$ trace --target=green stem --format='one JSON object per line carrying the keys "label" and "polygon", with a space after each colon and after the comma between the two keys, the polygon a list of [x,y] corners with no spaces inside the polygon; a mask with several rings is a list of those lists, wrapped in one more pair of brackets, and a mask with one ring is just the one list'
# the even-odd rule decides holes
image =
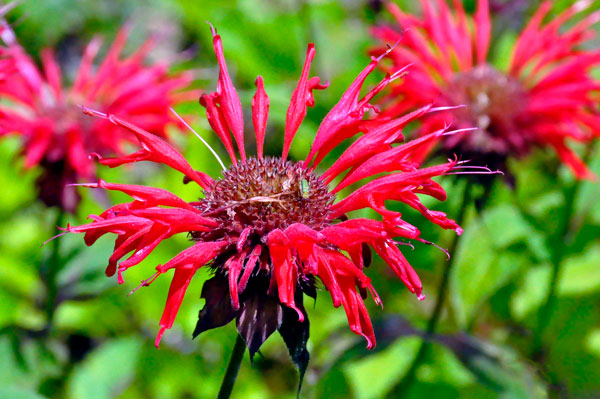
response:
{"label": "green stem", "polygon": [[[430,346],[430,340],[436,330],[448,292],[448,286],[452,269],[454,264],[455,256],[452,256],[446,263],[438,289],[438,296],[431,316],[428,321],[424,335],[416,354],[410,367],[403,379],[397,383],[388,397],[393,398],[403,397],[413,383],[416,371],[425,359]],[[458,225],[462,225],[465,218],[466,210],[471,202],[471,183],[468,179],[463,192],[463,197],[460,206],[459,212],[456,220]],[[453,255],[455,254],[458,242],[458,236],[454,235],[449,248],[449,253]]]}
{"label": "green stem", "polygon": [[[52,241],[51,253],[46,266],[46,301],[45,305],[46,323],[46,330],[50,332],[53,322],[57,303],[58,291],[58,282],[57,280],[60,269],[62,268],[60,256],[60,239],[57,238]],[[58,227],[62,225],[64,217],[64,212],[59,209],[53,231],[55,235],[59,233]]]}
{"label": "green stem", "polygon": [[540,358],[542,355],[544,331],[551,317],[553,308],[556,300],[556,293],[561,276],[564,257],[567,247],[571,242],[573,237],[570,237],[571,229],[571,222],[575,209],[575,201],[581,185],[581,180],[577,179],[571,186],[566,189],[564,194],[565,204],[563,216],[553,248],[552,257],[552,272],[547,295],[543,304],[538,313],[538,321],[533,333],[532,358]]}
{"label": "green stem", "polygon": [[236,342],[232,351],[230,359],[218,394],[217,399],[229,399],[237,378],[237,377],[246,348],[246,344],[241,335],[237,334]]}
{"label": "green stem", "polygon": [[[533,340],[531,354],[531,358],[535,360],[543,360],[543,335],[552,315],[553,308],[556,301],[556,292],[561,278],[563,262],[565,253],[574,239],[574,229],[577,224],[573,218],[575,211],[575,202],[582,185],[582,179],[577,179],[564,192],[564,197],[565,203],[563,215],[555,241],[551,247],[555,249],[552,253],[552,272],[547,295],[543,304],[538,313],[537,324],[533,332]],[[590,145],[586,147],[582,160],[583,164],[587,164],[595,150],[596,146]]]}

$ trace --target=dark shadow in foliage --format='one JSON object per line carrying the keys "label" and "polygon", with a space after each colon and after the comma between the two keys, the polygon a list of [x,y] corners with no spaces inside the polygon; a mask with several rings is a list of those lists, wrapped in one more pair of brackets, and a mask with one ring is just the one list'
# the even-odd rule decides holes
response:
{"label": "dark shadow in foliage", "polygon": [[[513,351],[488,343],[473,336],[463,333],[449,335],[437,334],[427,338],[425,332],[413,327],[404,317],[397,315],[390,315],[374,319],[374,327],[377,340],[377,347],[372,351],[366,351],[358,338],[350,342],[343,348],[336,350],[337,356],[327,358],[327,364],[313,364],[310,370],[321,376],[328,374],[329,370],[337,370],[342,363],[357,360],[375,352],[381,351],[386,349],[397,340],[409,336],[417,336],[442,345],[448,348],[456,357],[476,378],[485,387],[493,391],[509,395],[517,395],[512,397],[525,397],[529,395],[535,398],[535,393],[543,389],[543,385],[532,368]],[[328,348],[340,339],[344,332],[341,330],[331,335],[319,348]]]}
{"label": "dark shadow in foliage", "polygon": [[287,347],[292,360],[299,370],[299,382],[297,391],[297,395],[299,396],[304,376],[309,362],[310,356],[306,347],[309,336],[309,331],[310,327],[309,323],[308,316],[303,305],[303,294],[297,289],[295,299],[296,305],[304,315],[304,322],[299,322],[297,314],[295,310],[285,307],[283,321],[278,329]]}
{"label": "dark shadow in foliage", "polygon": [[[240,296],[239,309],[234,309],[231,302],[228,277],[222,273],[216,273],[214,277],[205,282],[200,296],[207,301],[199,313],[198,321],[193,334],[194,338],[203,332],[214,328],[221,327],[236,319],[237,330],[244,340],[249,351],[251,361],[269,336],[278,330],[288,349],[291,358],[298,369],[299,375],[298,394],[300,391],[304,375],[307,368],[310,356],[306,347],[309,336],[309,326],[308,316],[303,305],[303,289],[296,289],[296,305],[304,315],[304,321],[300,322],[296,311],[280,304],[277,292],[269,293],[270,278],[264,274],[260,274],[250,279],[246,288]],[[317,293],[309,291],[310,296]],[[309,285],[314,288],[314,283]]]}

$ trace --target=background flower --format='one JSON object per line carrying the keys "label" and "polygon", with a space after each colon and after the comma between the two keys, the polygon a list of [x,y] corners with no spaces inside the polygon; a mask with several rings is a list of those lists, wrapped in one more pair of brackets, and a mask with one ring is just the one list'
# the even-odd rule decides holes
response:
{"label": "background flower", "polygon": [[0,94],[5,101],[0,110],[0,135],[15,133],[22,137],[24,162],[26,169],[39,164],[43,171],[37,182],[40,199],[48,206],[56,206],[73,213],[80,200],[75,188],[67,186],[80,180],[95,178],[94,163],[87,156],[91,153],[109,154],[124,152],[124,147],[130,140],[122,131],[103,120],[96,120],[83,116],[79,106],[84,105],[124,116],[143,128],[159,136],[166,137],[168,125],[175,123],[174,117],[168,109],[180,101],[192,99],[196,93],[180,91],[192,81],[189,74],[167,75],[168,63],[162,62],[146,65],[145,61],[154,44],[152,40],[147,41],[133,54],[125,58],[121,55],[131,28],[123,27],[103,60],[96,68],[94,61],[103,42],[98,38],[93,39],[85,49],[76,75],[71,85],[64,87],[62,74],[53,51],[47,47],[41,54],[42,70],[38,69],[34,61],[17,42],[14,33],[7,24],[3,23],[1,35],[5,45],[0,50],[3,78],[0,82]]}
{"label": "background flower", "polygon": [[[542,4],[519,35],[510,52],[510,61],[500,68],[491,64],[490,49],[492,27],[487,0],[477,0],[477,11],[472,17],[466,14],[461,2],[455,2],[451,9],[445,0],[420,2],[424,13],[418,16],[403,12],[396,4],[388,3],[388,9],[399,25],[395,27],[384,25],[375,26],[371,31],[376,37],[390,43],[399,42],[399,48],[392,56],[393,66],[384,66],[383,71],[392,72],[408,64],[412,64],[406,84],[393,86],[391,93],[380,103],[385,115],[397,115],[435,100],[444,105],[466,105],[462,109],[450,111],[458,127],[479,126],[477,132],[447,137],[442,144],[445,152],[462,154],[465,158],[487,163],[490,167],[504,169],[506,157],[523,157],[535,146],[552,147],[561,159],[580,179],[594,177],[567,143],[571,140],[589,144],[600,134],[598,106],[600,82],[592,72],[600,63],[600,53],[597,48],[586,48],[596,33],[591,27],[600,19],[600,13],[588,11],[591,1],[579,1],[557,16],[547,17],[552,5],[550,1]],[[429,118],[422,128],[423,133],[438,128],[448,119],[448,115],[440,114]]]}

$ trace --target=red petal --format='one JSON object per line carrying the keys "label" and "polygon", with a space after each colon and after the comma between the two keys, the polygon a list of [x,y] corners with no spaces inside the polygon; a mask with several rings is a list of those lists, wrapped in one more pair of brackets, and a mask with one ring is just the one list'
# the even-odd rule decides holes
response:
{"label": "red petal", "polygon": [[484,64],[486,61],[490,40],[491,34],[491,25],[488,0],[478,0],[476,13],[474,19],[476,30],[475,35],[476,43],[477,64]]}
{"label": "red petal", "polygon": [[237,158],[233,148],[229,131],[227,127],[226,122],[221,109],[214,104],[213,97],[212,95],[202,94],[199,101],[202,106],[206,108],[206,114],[208,122],[219,138],[224,145],[233,163],[237,165]]}
{"label": "red petal", "polygon": [[163,265],[159,265],[155,268],[161,273],[163,273],[170,269],[191,264],[197,265],[199,268],[212,259],[220,252],[222,248],[229,244],[225,241],[219,241],[217,242],[199,242],[179,253],[179,254]]}
{"label": "red petal", "polygon": [[245,289],[247,285],[249,279],[251,275],[254,270],[259,259],[262,251],[262,245],[258,244],[253,249],[244,266],[244,270],[242,275],[239,281],[238,289],[241,294]]}
{"label": "red petal", "polygon": [[43,49],[41,56],[45,74],[48,82],[58,100],[60,100],[62,95],[61,71],[54,57],[54,55],[51,49]]}
{"label": "red petal", "polygon": [[247,250],[229,258],[225,263],[224,267],[228,272],[229,287],[231,300],[231,304],[234,310],[238,310],[240,308],[238,292],[238,282],[242,269],[243,263],[247,255]]}
{"label": "red petal", "polygon": [[314,101],[312,91],[314,89],[324,89],[328,85],[319,85],[320,78],[316,77],[309,80],[309,72],[311,64],[315,54],[314,44],[308,44],[307,55],[301,76],[297,86],[292,95],[290,104],[287,111],[282,159],[286,159],[293,139],[307,112],[307,106],[314,106]]}
{"label": "red petal", "polygon": [[90,74],[93,68],[93,60],[98,52],[102,43],[101,39],[95,36],[85,48],[75,80],[71,89],[75,92],[79,91],[87,84],[90,79]]}
{"label": "red petal", "polygon": [[240,100],[230,78],[227,68],[223,52],[221,37],[217,33],[211,24],[211,30],[213,37],[213,46],[219,65],[220,71],[215,99],[217,100],[226,121],[236,141],[240,154],[243,163],[246,158],[244,144],[244,131],[243,113]]}
{"label": "red petal", "polygon": [[269,105],[270,104],[269,99],[264,89],[263,77],[258,76],[255,82],[257,87],[256,93],[252,100],[252,118],[256,136],[257,148],[257,155],[260,160],[263,156],[263,151],[265,132],[268,119]]}
{"label": "red petal", "polygon": [[[419,166],[412,159],[415,154],[419,155],[419,152],[424,152],[429,150],[429,144],[433,141],[439,140],[445,130],[438,131],[410,141],[407,143],[372,155],[361,164],[349,172],[335,188],[332,192],[336,193],[342,189],[365,178],[384,172],[392,172],[398,170],[406,172]],[[366,149],[364,152],[370,153]]]}
{"label": "red petal", "polygon": [[[375,88],[368,93],[359,101],[360,92],[366,78],[375,68],[378,62],[387,52],[377,58],[372,57],[372,61],[359,75],[342,96],[340,100],[330,111],[323,120],[318,130],[310,151],[305,161],[306,167],[321,150],[319,156],[314,162],[315,167],[329,150],[349,136],[350,137],[358,132],[356,128],[352,128],[351,125],[359,123],[367,109],[372,108],[369,102],[371,98],[385,87],[394,77],[388,76]],[[340,135],[340,130],[349,129],[348,134]]]}
{"label": "red petal", "polygon": [[422,293],[422,284],[418,276],[414,270],[410,265],[402,253],[392,242],[384,241],[380,241],[372,245],[374,249],[395,273],[404,283],[411,292],[416,294],[419,299],[421,299]]}
{"label": "red petal", "polygon": [[273,266],[273,274],[276,280],[280,302],[293,309],[298,313],[299,321],[304,322],[304,316],[302,312],[295,304],[295,289],[298,282],[297,267],[291,256],[289,244],[289,240],[281,230],[277,229],[270,232],[267,237],[267,242]]}
{"label": "red petal", "polygon": [[192,278],[199,266],[190,264],[176,269],[170,286],[165,308],[159,324],[161,327],[155,341],[155,346],[158,348],[161,339],[165,329],[170,329],[173,324],[186,292]]}
{"label": "red petal", "polygon": [[75,126],[66,132],[67,152],[67,159],[72,168],[81,176],[89,177],[93,175],[93,165],[89,158],[84,144],[82,132],[79,130],[79,126]]}
{"label": "red petal", "polygon": [[330,182],[342,172],[351,167],[358,165],[372,157],[372,156],[390,148],[393,142],[399,141],[399,137],[403,139],[401,133],[401,129],[409,122],[421,116],[431,109],[430,104],[402,117],[394,119],[374,129],[356,140],[323,175],[328,183]]}
{"label": "red petal", "polygon": [[143,130],[115,116],[84,108],[84,112],[90,115],[107,119],[114,124],[125,128],[134,133],[144,149],[125,157],[104,159],[97,155],[99,159],[100,163],[113,167],[126,163],[137,162],[145,160],[164,164],[173,168],[179,171],[198,184],[205,189],[209,189],[212,184],[212,179],[207,175],[201,172],[195,171],[178,151],[168,143],[157,136]]}
{"label": "red petal", "polygon": [[197,213],[201,212],[180,198],[166,190],[147,186],[110,183],[108,183],[99,178],[98,183],[91,183],[77,184],[80,186],[91,188],[103,188],[103,189],[120,191],[130,196],[138,202],[143,203],[142,207],[151,207],[159,205],[182,208]]}

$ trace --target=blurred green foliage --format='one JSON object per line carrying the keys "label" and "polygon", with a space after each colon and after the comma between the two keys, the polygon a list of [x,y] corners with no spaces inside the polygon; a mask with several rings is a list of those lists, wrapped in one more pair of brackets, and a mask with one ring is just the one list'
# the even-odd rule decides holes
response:
{"label": "blurred green foliage", "polygon": [[[541,151],[511,165],[517,182],[514,190],[496,178],[485,210],[469,208],[450,283],[450,300],[432,347],[406,397],[477,398],[599,397],[600,393],[600,221],[599,186],[597,182],[578,183],[548,154]],[[45,331],[43,269],[50,255],[50,246],[39,248],[53,233],[57,213],[36,202],[34,184],[38,170],[22,171],[17,137],[0,140],[0,184],[3,188],[0,204],[0,304],[0,399],[208,398],[217,392],[236,333],[232,325],[203,334],[193,342],[191,336],[201,304],[200,291],[208,272],[202,271],[194,278],[173,329],[166,333],[159,351],[152,346],[170,282],[164,278],[130,296],[126,295],[152,273],[154,265],[165,262],[187,245],[185,236],[164,242],[141,266],[128,270],[123,287],[103,274],[112,243],[108,236],[89,249],[78,236],[60,238],[61,257],[66,263],[59,275],[60,301],[51,331]],[[178,68],[196,69],[199,86],[213,91],[217,74],[207,20],[214,24],[223,38],[227,62],[247,113],[254,90],[254,78],[262,74],[272,103],[265,152],[276,155],[281,149],[286,108],[302,67],[307,42],[314,42],[318,52],[311,73],[331,82],[330,89],[315,94],[316,100],[296,138],[290,156],[301,159],[307,152],[320,120],[368,61],[369,24],[390,19],[368,7],[373,1],[294,0],[158,1],[25,0],[9,17],[23,45],[36,57],[43,46],[55,46],[68,73],[73,71],[83,46],[93,35],[103,34],[109,42],[126,20],[135,24],[128,48],[133,50],[149,33],[158,37],[157,53],[172,57],[186,47]],[[434,302],[445,255],[432,247],[419,244],[405,255],[421,276],[429,299],[419,303],[378,259],[368,272],[385,304],[385,311],[368,304],[377,331],[378,347],[372,352],[348,329],[344,311],[333,308],[326,292],[307,307],[311,322],[311,360],[301,396],[308,398],[381,398],[405,375],[415,355]],[[233,398],[295,398],[296,374],[282,341],[276,334],[265,343],[253,366],[244,360]],[[104,179],[121,183],[142,183],[169,189],[190,200],[201,195],[193,186],[182,186],[180,174],[147,165],[100,171]],[[541,337],[542,353],[530,353],[538,313],[547,296],[553,258],[558,254],[565,264],[547,327]],[[176,142],[195,168],[216,176],[220,169],[204,146],[194,137],[174,133]],[[449,198],[445,204],[427,200],[427,205],[456,216],[464,184],[458,177],[441,178]],[[416,212],[402,208],[407,219],[420,227],[424,237],[447,248],[452,235],[424,221]],[[494,64],[504,66],[521,22],[504,29],[494,48]],[[226,153],[209,130],[198,104],[181,105],[180,112],[196,116],[194,126],[222,154]],[[78,215],[69,217],[70,223],[81,223],[88,214],[102,211],[92,191],[87,191]],[[567,192],[578,184],[572,214],[565,215]],[[559,236],[561,220],[570,215],[572,221],[567,240]],[[600,150],[590,154],[592,169],[600,176]],[[529,16],[538,3],[526,1],[518,22]],[[556,1],[554,12],[564,9],[571,1]],[[403,0],[401,6],[415,10],[415,3]],[[109,192],[111,202],[125,198]]]}

